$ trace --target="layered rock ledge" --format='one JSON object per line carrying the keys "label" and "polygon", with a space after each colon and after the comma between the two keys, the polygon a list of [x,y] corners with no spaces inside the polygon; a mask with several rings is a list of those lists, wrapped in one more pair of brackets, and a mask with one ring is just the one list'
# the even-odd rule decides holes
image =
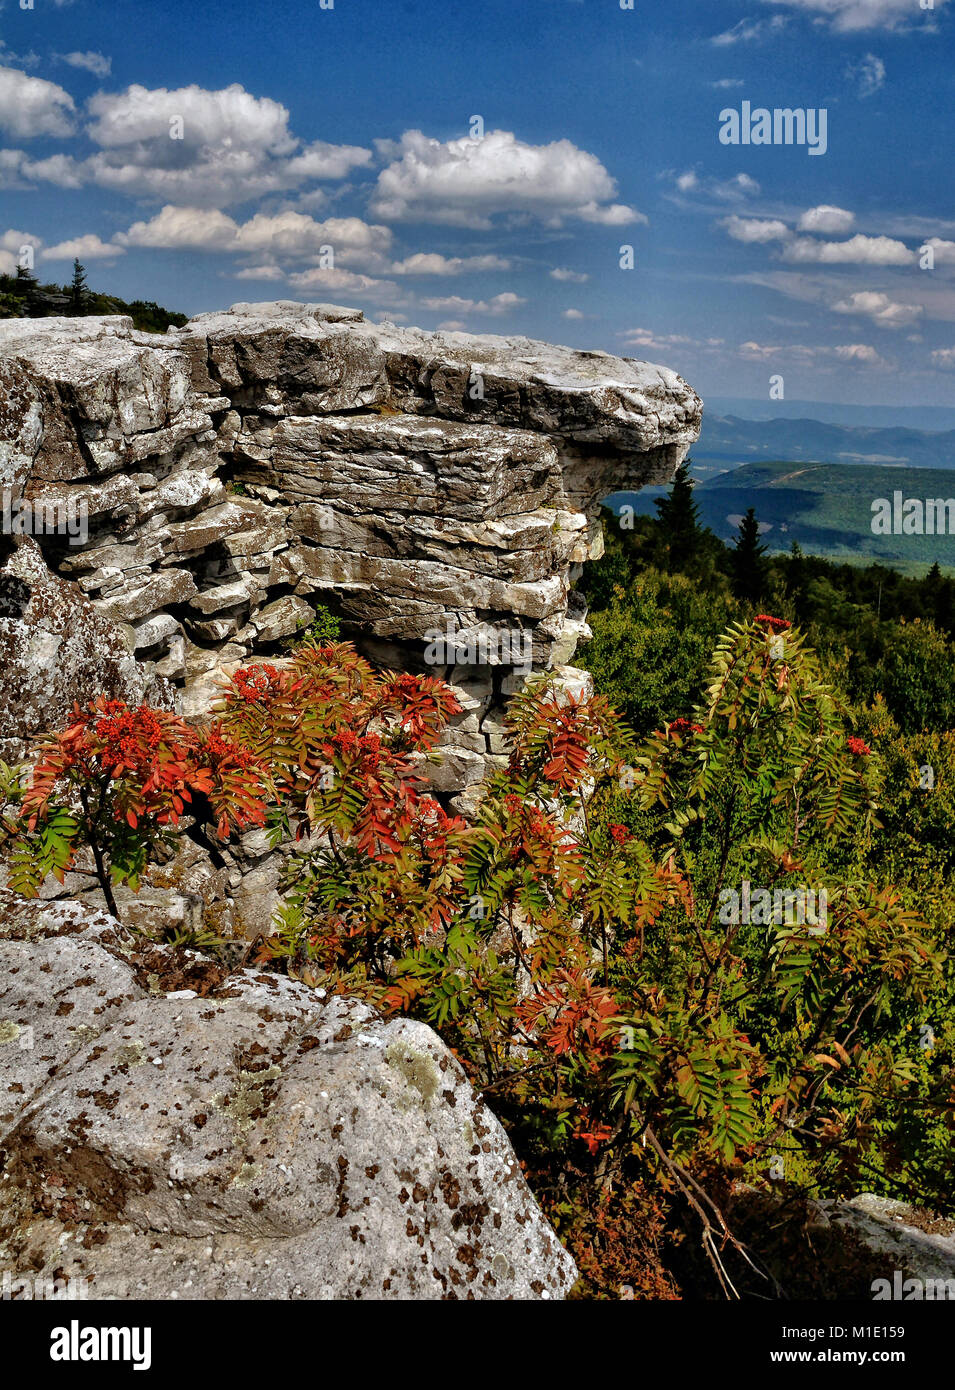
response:
{"label": "layered rock ledge", "polygon": [[332,610],[373,659],[403,669],[430,668],[461,688],[465,711],[451,731],[441,790],[453,795],[479,782],[499,752],[501,703],[530,669],[565,668],[586,628],[586,613],[571,586],[581,564],[601,553],[599,501],[611,491],[668,480],[700,432],[701,400],[676,373],[647,363],[516,338],[440,333],[366,322],[356,310],[281,301],[203,315],[163,337],[136,332],[126,317],[0,321],[0,489],[19,517],[61,520],[61,533],[34,526],[36,548],[0,558],[0,658],[17,674],[0,697],[0,756],[12,757],[41,730],[58,723],[75,698],[135,687],[191,716],[204,713],[221,677],[253,654],[272,653],[313,620],[316,602]]}

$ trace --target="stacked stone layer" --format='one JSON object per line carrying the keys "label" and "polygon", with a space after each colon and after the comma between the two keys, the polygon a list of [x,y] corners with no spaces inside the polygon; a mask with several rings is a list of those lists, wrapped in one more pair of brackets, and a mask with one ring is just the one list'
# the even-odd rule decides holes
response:
{"label": "stacked stone layer", "polygon": [[[700,432],[701,403],[676,373],[646,363],[514,338],[444,334],[365,322],[360,311],[278,302],[201,316],[164,337],[135,332],[126,317],[0,322],[0,485],[8,502],[28,501],[35,516],[86,517],[86,539],[46,533],[7,556],[0,592],[0,649],[18,670],[0,701],[3,756],[60,720],[71,702],[100,690],[147,693],[195,717],[205,712],[222,676],[253,655],[275,652],[313,620],[317,603],[332,609],[375,660],[404,669],[431,669],[459,686],[466,709],[451,733],[443,790],[459,793],[480,780],[500,745],[500,705],[530,667],[564,670],[586,628],[584,609],[570,588],[578,566],[600,554],[599,501],[610,492],[668,479]],[[63,581],[69,621],[58,621],[41,595]],[[436,633],[450,635],[458,649],[433,647]]]}

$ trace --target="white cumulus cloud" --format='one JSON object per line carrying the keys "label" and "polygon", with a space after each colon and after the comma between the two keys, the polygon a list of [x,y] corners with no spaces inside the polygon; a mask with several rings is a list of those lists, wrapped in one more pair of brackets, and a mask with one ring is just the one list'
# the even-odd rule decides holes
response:
{"label": "white cumulus cloud", "polygon": [[234,246],[239,226],[232,218],[217,210],[167,205],[151,220],[134,223],[125,233],[117,234],[116,241],[122,245],[155,249],[178,249],[227,250]]}
{"label": "white cumulus cloud", "polygon": [[317,141],[303,147],[289,128],[289,111],[271,98],[256,97],[237,83],[220,90],[207,90],[195,84],[178,89],[131,87],[120,93],[98,93],[90,100],[88,134],[100,150],[76,168],[76,177],[126,195],[194,206],[217,207],[298,188],[316,180],[340,180],[352,170],[372,163],[370,149]]}
{"label": "white cumulus cloud", "polygon": [[[908,27],[919,22],[931,22],[933,12],[921,10],[916,0],[764,0],[764,3],[783,5],[790,9],[804,12],[830,25],[838,32],[856,32],[875,29],[894,30]],[[948,0],[934,0],[935,11],[940,10]]]}
{"label": "white cumulus cloud", "polygon": [[339,180],[345,178],[354,169],[370,165],[372,161],[372,151],[357,146],[335,145],[322,141],[315,141],[286,162],[283,173],[292,186],[311,180]]}
{"label": "white cumulus cloud", "polygon": [[317,289],[343,291],[362,297],[370,296],[380,298],[397,296],[399,287],[392,283],[345,269],[314,267],[288,275],[289,283],[301,289]]}
{"label": "white cumulus cloud", "polygon": [[388,268],[388,254],[392,240],[392,231],[385,226],[369,224],[356,217],[334,218],[318,221],[304,214],[288,211],[276,215],[256,214],[239,228],[233,249],[259,256],[264,253],[279,258],[297,259],[320,256],[323,248],[331,247],[336,264],[377,270]]}
{"label": "white cumulus cloud", "polygon": [[277,155],[293,153],[296,143],[288,128],[289,112],[283,105],[269,98],[256,98],[237,83],[216,92],[195,85],[173,90],[163,88],[151,89],[135,84],[120,93],[98,93],[88,102],[92,120],[87,130],[92,140],[103,148],[120,148],[159,138],[169,139],[171,121],[180,118],[184,129],[181,143],[188,147],[223,144],[238,148],[259,149]]}
{"label": "white cumulus cloud", "polygon": [[58,153],[41,160],[24,159],[20,172],[29,179],[52,183],[58,187],[75,189],[83,186],[82,167],[70,156],[62,153]]}
{"label": "white cumulus cloud", "polygon": [[467,272],[508,271],[511,267],[510,260],[493,254],[464,257],[447,257],[438,253],[415,253],[392,265],[390,269],[392,274],[419,276],[453,276]]}
{"label": "white cumulus cloud", "polygon": [[833,350],[836,356],[841,360],[880,368],[885,368],[889,365],[872,346],[863,344],[837,345]]}
{"label": "white cumulus cloud", "polygon": [[458,296],[427,298],[421,301],[423,307],[433,312],[459,315],[467,313],[476,313],[496,316],[505,314],[525,304],[527,300],[511,292],[503,292],[486,301],[478,301]]}
{"label": "white cumulus cloud", "polygon": [[799,344],[771,345],[750,340],[739,345],[739,353],[745,360],[758,361],[790,360],[804,366],[817,364],[823,367],[834,360],[860,366],[884,369],[890,366],[872,346],[863,344],[838,345],[834,347]]}
{"label": "white cumulus cloud", "polygon": [[0,67],[0,129],[7,131],[16,137],[26,139],[44,136],[65,136],[73,133],[75,108],[74,100],[63,88],[47,80],[31,76],[15,68]]}
{"label": "white cumulus cloud", "polygon": [[851,230],[856,216],[850,211],[831,205],[823,204],[807,210],[801,216],[797,225],[799,231],[829,235],[845,235]]}
{"label": "white cumulus cloud", "polygon": [[893,329],[911,326],[923,315],[925,309],[920,305],[899,303],[894,301],[885,293],[872,291],[860,291],[852,294],[845,299],[832,304],[833,311],[841,314],[860,315],[868,316],[876,325]]}
{"label": "white cumulus cloud", "polygon": [[98,77],[104,77],[110,75],[112,64],[112,59],[96,51],[74,51],[69,53],[56,55],[59,60],[75,68],[86,70]]}
{"label": "white cumulus cloud", "polygon": [[82,261],[111,258],[124,254],[123,248],[117,245],[103,242],[97,234],[86,234],[45,249],[42,253],[42,260],[69,260],[78,259]]}
{"label": "white cumulus cloud", "polygon": [[187,248],[245,254],[258,263],[319,261],[330,247],[337,268],[389,269],[392,232],[388,227],[369,224],[356,217],[316,220],[305,214],[287,211],[273,215],[258,213],[241,225],[219,209],[166,205],[151,220],[138,222],[115,238],[122,245],[166,249]]}
{"label": "white cumulus cloud", "polygon": [[24,246],[31,246],[36,249],[42,245],[42,238],[14,229],[9,229],[0,236],[0,248],[10,252],[19,253]]}
{"label": "white cumulus cloud", "polygon": [[724,347],[724,340],[720,338],[697,339],[683,334],[662,334],[643,327],[629,330],[618,335],[626,347],[642,349],[659,352],[667,352],[675,349],[714,352]]}
{"label": "white cumulus cloud", "polygon": [[791,235],[789,228],[784,222],[774,219],[742,218],[734,215],[723,220],[722,225],[732,239],[748,244],[757,243],[765,243],[777,240],[784,240]]}
{"label": "white cumulus cloud", "polygon": [[280,267],[272,265],[264,265],[266,266],[247,267],[235,273],[235,279],[267,282],[284,280],[285,274]]}
{"label": "white cumulus cloud", "polygon": [[372,215],[388,220],[439,223],[486,229],[496,214],[531,215],[555,225],[570,217],[605,225],[624,225],[647,220],[634,209],[612,201],[618,192],[616,183],[599,159],[564,139],[538,146],[527,144],[506,130],[490,131],[480,141],[465,137],[443,143],[416,130],[406,132],[398,142],[379,142],[379,152],[390,161],[380,173],[371,206]]}
{"label": "white cumulus cloud", "polygon": [[29,247],[35,258],[43,244],[42,238],[14,229],[9,229],[0,235],[0,274],[15,274],[25,247]]}
{"label": "white cumulus cloud", "polygon": [[928,239],[925,244],[933,248],[935,255],[935,264],[946,264],[955,263],[955,241],[933,237]]}
{"label": "white cumulus cloud", "polygon": [[749,175],[741,172],[729,179],[701,178],[696,170],[691,169],[679,174],[671,170],[663,172],[659,177],[671,181],[679,194],[697,194],[724,202],[736,202],[758,194],[760,190],[760,184]]}
{"label": "white cumulus cloud", "polygon": [[915,260],[915,253],[911,251],[900,241],[884,236],[872,237],[858,234],[844,242],[820,241],[807,238],[798,238],[786,244],[782,251],[783,259],[797,263],[878,265],[909,265]]}

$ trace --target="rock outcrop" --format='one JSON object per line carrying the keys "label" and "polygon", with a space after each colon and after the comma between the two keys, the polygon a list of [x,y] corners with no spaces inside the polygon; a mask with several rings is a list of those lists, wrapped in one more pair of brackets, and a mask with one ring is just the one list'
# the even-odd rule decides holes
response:
{"label": "rock outcrop", "polygon": [[[500,705],[531,668],[564,668],[586,630],[586,611],[570,587],[579,565],[601,553],[599,501],[611,491],[669,479],[700,431],[701,401],[677,374],[650,364],[514,338],[438,333],[367,323],[357,310],[282,302],[204,315],[163,337],[136,332],[126,317],[0,322],[0,484],[34,528],[50,567],[73,582],[144,668],[143,683],[191,716],[205,712],[219,676],[254,653],[273,652],[313,620],[316,602],[332,610],[375,660],[404,669],[430,668],[460,687],[466,709],[449,735],[444,790],[453,795],[480,781],[498,750]],[[43,725],[43,714],[28,700],[10,726],[24,742]],[[107,682],[90,678],[90,697]]]}
{"label": "rock outcrop", "polygon": [[476,1096],[454,1058],[429,1028],[407,1020],[383,1021],[366,1006],[248,969],[230,974],[197,954],[142,947],[107,915],[70,903],[27,903],[0,890],[0,1265],[18,1278],[86,1281],[88,1297],[130,1299],[561,1298],[576,1278],[575,1266],[543,1219],[499,1123]]}
{"label": "rock outcrop", "polygon": [[[126,317],[0,321],[0,758],[13,762],[79,703],[103,693],[205,716],[224,676],[251,658],[275,655],[325,607],[374,661],[407,670],[429,670],[454,684],[461,703],[434,774],[436,793],[466,813],[479,782],[502,755],[501,708],[531,670],[550,669],[567,692],[585,692],[590,677],[568,665],[587,630],[585,608],[570,588],[581,564],[601,554],[599,500],[611,491],[669,478],[699,433],[701,402],[677,374],[648,364],[518,339],[444,334],[366,323],[356,310],[280,302],[202,316],[163,337],[136,332]],[[0,889],[0,1266],[37,1278],[88,1280],[93,1298],[563,1297],[576,1271],[535,1204],[504,1133],[439,1039],[421,1023],[382,1020],[363,1004],[147,942],[172,926],[246,937],[268,929],[285,852],[253,830],[215,861],[184,837],[173,860],[153,867],[139,896],[117,890],[123,920],[147,933],[135,939],[97,907],[87,881],[74,873],[45,892],[61,900],[28,903]]]}

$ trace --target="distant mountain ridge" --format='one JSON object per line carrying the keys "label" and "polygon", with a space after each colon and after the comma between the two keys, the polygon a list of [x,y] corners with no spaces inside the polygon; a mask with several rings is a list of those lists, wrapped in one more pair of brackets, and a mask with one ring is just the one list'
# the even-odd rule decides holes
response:
{"label": "distant mountain ridge", "polygon": [[[805,552],[857,563],[879,561],[908,574],[922,574],[936,560],[944,569],[955,569],[955,535],[877,535],[872,532],[873,504],[880,497],[892,501],[894,492],[901,491],[906,499],[955,498],[955,472],[926,468],[916,469],[860,464],[809,464],[787,461],[749,463],[698,483],[694,492],[702,523],[726,541],[734,537],[740,518],[749,506],[755,507],[764,542],[770,550],[785,551],[796,540]],[[638,493],[617,494],[607,502],[617,512],[622,504],[632,505],[637,514],[655,514],[653,502],[665,489],[647,488]]]}
{"label": "distant mountain ridge", "polygon": [[706,414],[713,417],[733,416],[750,421],[766,421],[780,419],[813,421],[850,427],[900,428],[940,433],[955,429],[955,406],[924,405],[848,404],[797,399],[775,400],[707,395],[705,399]]}
{"label": "distant mountain ridge", "polygon": [[726,467],[762,460],[784,460],[854,465],[880,465],[902,468],[955,469],[955,429],[937,432],[899,426],[844,425],[806,418],[745,419],[734,415],[723,416],[705,412],[700,441],[693,449],[693,458],[698,463],[721,464]]}

